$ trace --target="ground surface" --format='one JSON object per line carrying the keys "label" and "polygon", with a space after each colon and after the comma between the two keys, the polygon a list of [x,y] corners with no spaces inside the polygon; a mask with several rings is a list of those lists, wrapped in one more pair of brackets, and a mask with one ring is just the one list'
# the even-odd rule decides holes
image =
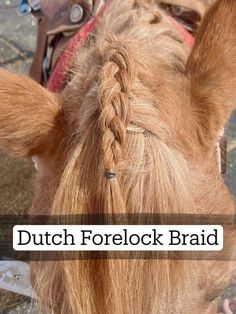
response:
{"label": "ground surface", "polygon": [[[36,32],[35,20],[31,16],[19,17],[16,9],[18,0],[0,0],[0,67],[5,67],[10,68],[17,72],[27,73],[35,47],[35,30]],[[32,196],[31,185],[33,171],[31,161],[19,161],[8,157],[2,152],[0,152],[0,215],[5,213],[14,214],[25,212],[30,205]],[[228,173],[226,177],[226,182],[236,200],[236,112],[230,120],[228,127]],[[0,314],[10,314],[19,313],[24,314],[34,312],[30,309],[29,300],[17,295],[0,291]],[[227,295],[236,295],[236,288],[232,287],[227,291]]]}

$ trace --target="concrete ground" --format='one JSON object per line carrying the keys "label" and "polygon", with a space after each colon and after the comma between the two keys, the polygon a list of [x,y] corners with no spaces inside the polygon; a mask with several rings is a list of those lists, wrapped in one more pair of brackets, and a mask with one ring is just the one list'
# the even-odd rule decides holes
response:
{"label": "concrete ground", "polygon": [[[0,0],[0,67],[8,68],[18,73],[23,73],[27,74],[35,48],[36,36],[36,20],[30,15],[21,18],[17,13],[18,0]],[[0,151],[0,214],[12,214],[25,213],[31,204],[32,194],[32,177],[34,172],[31,161],[25,160],[19,160],[11,158],[4,153]],[[0,314],[13,314],[17,313],[22,314],[33,313],[30,309],[30,301],[29,299],[16,294],[0,291]]]}
{"label": "concrete ground", "polygon": [[[20,73],[27,73],[31,62],[35,47],[36,33],[36,22],[33,17],[29,15],[21,18],[17,13],[17,0],[0,0],[0,67],[8,68]],[[21,161],[11,158],[0,151],[0,214],[15,214],[25,212],[30,205],[32,197],[31,182],[32,182],[33,170],[31,161]],[[228,138],[228,173],[225,178],[231,192],[236,201],[236,111],[232,116],[227,128]],[[33,313],[28,299],[15,294],[0,291],[0,314],[29,313]],[[226,295],[236,296],[236,287],[234,286],[227,291]]]}

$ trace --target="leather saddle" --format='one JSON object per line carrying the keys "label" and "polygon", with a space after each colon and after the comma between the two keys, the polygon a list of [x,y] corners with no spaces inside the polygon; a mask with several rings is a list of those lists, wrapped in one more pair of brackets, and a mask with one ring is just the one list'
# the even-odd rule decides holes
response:
{"label": "leather saddle", "polygon": [[[97,14],[100,8],[107,0],[59,0],[55,1],[41,0],[32,0],[28,2],[32,9],[31,11],[38,20],[37,46],[30,72],[30,76],[39,83],[46,86],[50,73],[53,69],[61,53],[65,48],[71,39],[87,21]],[[166,12],[177,20],[189,32],[194,35],[203,16],[209,0],[160,0],[159,4]]]}

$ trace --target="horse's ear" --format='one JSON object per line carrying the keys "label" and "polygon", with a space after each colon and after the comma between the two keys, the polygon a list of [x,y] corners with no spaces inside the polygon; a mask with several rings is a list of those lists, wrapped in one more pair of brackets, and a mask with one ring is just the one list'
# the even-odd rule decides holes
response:
{"label": "horse's ear", "polygon": [[49,143],[58,133],[59,125],[60,107],[58,98],[29,78],[24,76],[16,75],[4,70],[0,70],[0,147],[3,148],[17,156],[21,157],[41,154],[47,147]]}
{"label": "horse's ear", "polygon": [[236,0],[218,0],[209,10],[206,14],[198,33],[196,37],[196,41],[186,67],[186,73],[190,86],[191,101],[194,107],[193,111],[199,119],[201,127],[207,131],[210,136],[214,137],[224,125],[236,104]]}

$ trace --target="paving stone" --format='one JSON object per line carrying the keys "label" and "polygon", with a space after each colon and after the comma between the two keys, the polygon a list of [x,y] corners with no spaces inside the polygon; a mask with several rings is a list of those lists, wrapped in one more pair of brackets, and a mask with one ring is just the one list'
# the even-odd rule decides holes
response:
{"label": "paving stone", "polygon": [[236,110],[232,115],[230,120],[227,126],[228,149],[228,169],[227,174],[225,177],[225,181],[231,192],[234,198],[234,199],[236,203]]}
{"label": "paving stone", "polygon": [[[1,66],[6,65],[10,62],[12,62],[16,61],[19,57],[18,53],[14,51],[6,44],[5,39],[2,39],[0,36],[0,60]],[[7,55],[7,60],[6,58]]]}
{"label": "paving stone", "polygon": [[[0,22],[1,20],[0,29],[0,66],[3,66],[19,72],[27,73],[31,62],[32,56],[34,52],[36,44],[36,22],[35,18],[29,15],[23,17],[18,14],[17,8],[18,0],[0,0]],[[6,61],[13,59],[10,63]]]}

